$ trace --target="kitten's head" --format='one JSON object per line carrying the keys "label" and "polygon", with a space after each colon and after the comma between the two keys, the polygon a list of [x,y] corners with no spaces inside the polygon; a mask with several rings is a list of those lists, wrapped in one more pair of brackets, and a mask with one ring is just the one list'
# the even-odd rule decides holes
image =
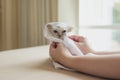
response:
{"label": "kitten's head", "polygon": [[46,26],[46,27],[48,31],[49,35],[59,39],[62,39],[63,41],[64,37],[68,34],[68,31],[69,33],[72,29],[73,28],[61,22],[51,22],[53,23],[48,23]]}

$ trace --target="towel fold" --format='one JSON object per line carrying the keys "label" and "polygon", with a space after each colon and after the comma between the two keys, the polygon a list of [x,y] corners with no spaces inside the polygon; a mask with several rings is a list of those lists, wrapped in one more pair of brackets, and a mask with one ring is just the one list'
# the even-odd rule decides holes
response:
{"label": "towel fold", "polygon": [[76,71],[74,69],[68,68],[64,66],[63,65],[53,61],[52,62],[55,69],[63,69],[71,71]]}

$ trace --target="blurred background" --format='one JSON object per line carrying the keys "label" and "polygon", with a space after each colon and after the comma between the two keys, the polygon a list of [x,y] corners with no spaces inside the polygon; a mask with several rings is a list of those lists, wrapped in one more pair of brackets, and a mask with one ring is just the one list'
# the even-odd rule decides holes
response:
{"label": "blurred background", "polygon": [[88,40],[90,45],[92,45],[90,46],[96,50],[102,51],[105,50],[116,50],[114,51],[119,50],[120,52],[120,0],[80,0],[79,3],[79,26],[80,26],[79,30],[79,34],[86,36],[89,40]]}
{"label": "blurred background", "polygon": [[[46,23],[55,21],[59,21],[64,22],[71,25],[71,26],[75,27],[74,30],[77,30],[78,22],[78,5],[75,4],[78,4],[78,0],[0,0],[0,51],[13,49],[31,47],[36,46],[40,46],[48,44],[47,40],[43,37],[43,30]],[[76,32],[78,31],[74,31],[72,32]]]}
{"label": "blurred background", "polygon": [[74,27],[73,33],[71,34],[76,34],[85,36],[88,40],[89,44],[93,49],[101,51],[106,50],[120,50],[120,0],[0,0],[0,51],[15,49],[22,48],[38,46],[47,45],[48,41],[43,37],[43,33],[44,25],[49,22],[57,21],[64,22],[68,24],[73,27]]}

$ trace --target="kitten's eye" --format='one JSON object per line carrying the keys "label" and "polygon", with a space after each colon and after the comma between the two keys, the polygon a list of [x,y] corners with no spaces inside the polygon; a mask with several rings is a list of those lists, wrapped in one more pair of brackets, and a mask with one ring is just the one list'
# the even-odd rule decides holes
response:
{"label": "kitten's eye", "polygon": [[57,30],[53,30],[54,33],[57,33]]}
{"label": "kitten's eye", "polygon": [[65,33],[66,31],[67,30],[63,30],[62,33]]}

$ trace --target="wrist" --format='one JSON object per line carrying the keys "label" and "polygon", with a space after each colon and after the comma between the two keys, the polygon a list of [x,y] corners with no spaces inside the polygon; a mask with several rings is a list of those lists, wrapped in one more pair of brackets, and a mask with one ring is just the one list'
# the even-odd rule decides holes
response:
{"label": "wrist", "polygon": [[72,60],[74,56],[68,56],[63,59],[59,61],[61,62],[60,63],[67,67],[70,67],[72,63]]}

